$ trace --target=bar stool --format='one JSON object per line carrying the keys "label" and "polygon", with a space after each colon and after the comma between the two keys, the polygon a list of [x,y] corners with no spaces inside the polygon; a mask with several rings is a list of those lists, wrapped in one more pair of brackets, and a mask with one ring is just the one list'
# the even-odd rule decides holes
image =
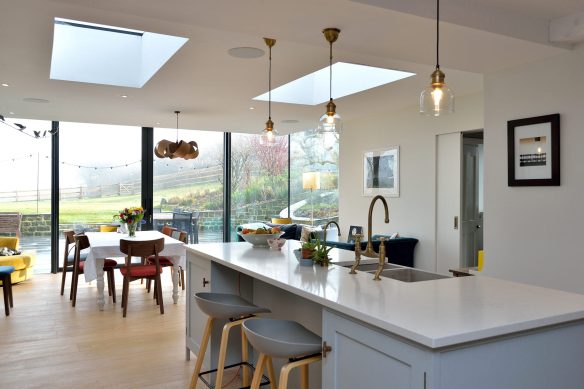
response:
{"label": "bar stool", "polygon": [[297,367],[301,367],[301,389],[308,389],[308,364],[321,360],[322,341],[320,336],[313,333],[295,321],[268,319],[255,319],[245,321],[242,326],[245,334],[251,344],[260,354],[250,388],[255,389],[259,388],[259,382],[266,362],[271,366],[271,357],[289,358],[289,363],[283,366],[281,370],[278,389],[286,389],[288,384],[288,377],[291,370]]}
{"label": "bar stool", "polygon": [[11,275],[15,270],[15,266],[0,266],[0,279],[2,282],[3,295],[4,299],[5,315],[9,317],[10,311],[13,306],[12,288]]}
{"label": "bar stool", "polygon": [[[225,362],[228,342],[229,331],[234,327],[240,325],[255,314],[264,313],[270,313],[269,309],[256,306],[237,295],[231,294],[201,292],[195,294],[195,300],[199,308],[208,316],[199,351],[196,360],[195,369],[192,376],[189,389],[195,389],[199,377],[209,387],[213,387],[202,376],[206,374],[216,372],[216,376],[214,388],[220,389],[222,386],[224,369],[243,365],[243,382],[245,388],[249,383],[249,375],[248,368],[254,368],[248,361],[249,360],[247,339],[243,330],[241,333],[242,355],[242,362],[235,365],[225,366]],[[201,372],[202,365],[214,322],[217,319],[230,319],[223,327],[218,360],[217,369]],[[269,379],[273,382],[273,373]],[[261,385],[268,383],[267,380]]]}

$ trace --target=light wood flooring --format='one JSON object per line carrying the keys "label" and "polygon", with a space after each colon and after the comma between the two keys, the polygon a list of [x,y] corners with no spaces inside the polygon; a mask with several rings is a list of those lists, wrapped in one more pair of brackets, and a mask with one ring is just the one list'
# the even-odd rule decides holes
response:
{"label": "light wood flooring", "polygon": [[172,304],[172,285],[169,272],[165,270],[163,280],[165,314],[161,315],[152,297],[138,281],[131,283],[127,317],[123,319],[121,305],[122,276],[116,271],[117,304],[107,299],[104,311],[99,311],[96,304],[97,293],[95,283],[88,284],[80,277],[76,308],[71,307],[68,284],[63,297],[59,293],[61,274],[35,275],[33,279],[13,286],[14,306],[9,317],[0,316],[0,388],[187,388],[194,365],[194,356],[187,362],[185,356],[185,291],[180,291],[179,304]]}

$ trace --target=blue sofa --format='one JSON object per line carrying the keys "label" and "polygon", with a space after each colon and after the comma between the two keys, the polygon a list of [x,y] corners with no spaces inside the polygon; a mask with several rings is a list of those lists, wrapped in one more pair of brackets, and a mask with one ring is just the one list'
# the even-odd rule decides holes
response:
{"label": "blue sofa", "polygon": [[[385,237],[386,254],[388,262],[404,266],[414,267],[414,250],[419,240],[412,238],[402,237],[393,239],[389,239],[390,235],[373,235],[372,240],[375,251],[379,252],[380,237]],[[240,231],[245,228],[256,229],[262,227],[266,228],[276,226],[280,227],[284,234],[282,238],[287,239],[300,240],[302,226],[297,224],[289,224],[253,223],[247,224],[236,226],[236,231]],[[332,247],[354,251],[355,245],[351,243],[332,241],[325,241],[326,244]],[[361,242],[362,250],[365,250],[367,242]],[[244,240],[238,235],[238,242]]]}

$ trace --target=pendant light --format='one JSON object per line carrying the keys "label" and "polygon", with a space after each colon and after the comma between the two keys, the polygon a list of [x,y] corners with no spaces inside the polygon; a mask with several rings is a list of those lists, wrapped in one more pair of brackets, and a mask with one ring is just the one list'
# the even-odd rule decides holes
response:
{"label": "pendant light", "polygon": [[329,95],[330,99],[327,105],[326,112],[320,119],[317,132],[322,133],[340,133],[342,129],[342,120],[339,114],[336,113],[336,106],[333,101],[332,94],[332,45],[338,38],[340,30],[336,28],[327,28],[323,30],[324,37],[329,43],[330,48],[329,63]]}
{"label": "pendant light", "polygon": [[274,128],[274,124],[271,118],[271,60],[272,62],[271,53],[271,49],[275,44],[277,40],[270,38],[263,38],[266,44],[269,48],[269,76],[268,78],[269,84],[268,119],[266,126],[262,133],[260,137],[260,145],[265,146],[274,146],[276,143],[276,137],[278,133]]}
{"label": "pendant light", "polygon": [[436,68],[431,77],[431,84],[423,90],[420,96],[420,113],[422,114],[434,116],[439,116],[443,114],[449,114],[454,112],[454,92],[444,83],[445,75],[440,69],[439,62],[439,4],[440,0],[437,0],[436,23]]}
{"label": "pendant light", "polygon": [[198,144],[194,141],[187,142],[182,140],[178,140],[179,117],[180,111],[173,111],[176,115],[176,142],[172,142],[168,140],[164,139],[158,142],[154,150],[155,155],[159,158],[167,158],[171,159],[178,158],[182,158],[186,160],[198,158],[199,153]]}

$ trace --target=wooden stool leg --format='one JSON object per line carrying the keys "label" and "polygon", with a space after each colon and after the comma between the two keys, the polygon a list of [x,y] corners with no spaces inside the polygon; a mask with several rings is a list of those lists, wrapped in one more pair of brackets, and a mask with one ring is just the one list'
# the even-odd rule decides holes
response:
{"label": "wooden stool leg", "polygon": [[212,330],[214,319],[215,318],[209,317],[206,324],[198,354],[197,353],[195,368],[190,382],[189,389],[195,389],[203,363],[206,350]]}
{"label": "wooden stool leg", "polygon": [[[282,367],[280,375],[280,380],[278,389],[287,389],[288,382],[288,378],[291,370],[297,367],[307,368],[308,364],[319,361],[323,358],[319,355],[312,357],[288,363]],[[308,379],[308,372],[305,373],[301,372],[301,381],[303,386],[300,387],[303,389],[307,389],[307,382],[305,387],[304,384],[304,379],[307,381]],[[306,377],[303,376],[306,374]]]}
{"label": "wooden stool leg", "polygon": [[265,363],[266,359],[267,358],[265,354],[261,353],[260,353],[255,369],[255,370],[250,388],[251,389],[259,389],[263,373]]}
{"label": "wooden stool leg", "polygon": [[9,296],[10,308],[13,308],[13,295],[12,288],[11,277],[8,277],[8,283],[7,283],[9,290]]}
{"label": "wooden stool leg", "polygon": [[[242,360],[242,362],[249,362],[249,353],[247,337],[245,333],[242,328],[241,335]],[[250,385],[249,381],[249,377],[250,369],[246,364],[242,364],[242,387],[246,387]]]}
{"label": "wooden stool leg", "polygon": [[223,375],[227,350],[229,332],[232,328],[236,326],[241,325],[242,321],[238,320],[239,321],[230,322],[226,323],[223,328],[220,347],[215,384],[215,388],[221,388],[222,386]]}
{"label": "wooden stool leg", "polygon": [[308,365],[304,365],[300,367],[301,371],[301,376],[300,380],[301,380],[300,388],[303,389],[308,389],[309,377],[309,370]]}
{"label": "wooden stool leg", "polygon": [[277,389],[274,369],[272,359],[271,357],[267,357],[267,365],[268,375],[270,382],[270,388],[273,389]]}

